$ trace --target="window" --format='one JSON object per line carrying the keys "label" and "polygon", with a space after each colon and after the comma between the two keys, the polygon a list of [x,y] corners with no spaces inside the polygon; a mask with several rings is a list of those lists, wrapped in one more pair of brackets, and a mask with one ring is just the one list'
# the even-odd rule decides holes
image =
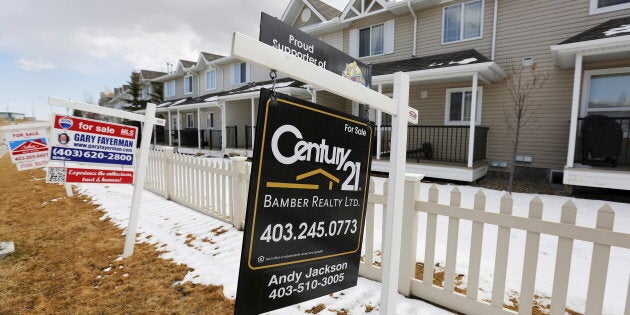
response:
{"label": "window", "polygon": [[187,120],[186,118],[187,124],[187,128],[194,128],[194,114],[192,113],[188,113],[186,116]]}
{"label": "window", "polygon": [[585,71],[585,77],[583,90],[582,115],[586,116],[590,114],[600,114],[613,117],[630,117],[630,66],[624,68],[604,69]]}
{"label": "window", "polygon": [[625,9],[630,8],[630,0],[590,0],[590,14],[595,14],[608,12]]}
{"label": "window", "polygon": [[247,64],[245,63],[241,63],[239,64],[233,65],[233,78],[232,82],[233,84],[237,84],[244,83],[248,81],[248,73]]}
{"label": "window", "polygon": [[164,96],[166,97],[170,97],[175,96],[176,92],[176,84],[175,80],[170,80],[172,81],[165,82],[164,85]]}
{"label": "window", "polygon": [[216,71],[217,70],[214,69],[206,71],[206,90],[212,90],[216,89]]}
{"label": "window", "polygon": [[[445,125],[468,125],[470,121],[472,101],[472,88],[468,87],[469,88],[455,88],[446,90],[446,96]],[[479,86],[477,96],[477,107],[476,124],[481,124],[481,119],[482,97],[483,88]]]}
{"label": "window", "polygon": [[192,75],[188,75],[184,77],[184,94],[192,94],[193,92],[193,77]]}
{"label": "window", "polygon": [[174,117],[172,117],[172,130],[178,130],[178,117],[176,116]]}
{"label": "window", "polygon": [[383,43],[384,45],[384,24],[379,24],[364,28],[359,30],[359,57],[363,57],[370,56],[379,55],[383,54],[384,50]]}
{"label": "window", "polygon": [[481,0],[478,0],[445,7],[443,13],[443,43],[447,43],[480,38],[482,36],[483,4]]}
{"label": "window", "polygon": [[206,126],[208,129],[213,128],[214,128],[214,114],[213,112],[209,112],[207,116]]}
{"label": "window", "polygon": [[365,57],[376,56],[393,53],[394,51],[394,38],[395,20],[392,19],[382,23],[359,29],[351,29],[349,33],[349,54],[353,57]]}

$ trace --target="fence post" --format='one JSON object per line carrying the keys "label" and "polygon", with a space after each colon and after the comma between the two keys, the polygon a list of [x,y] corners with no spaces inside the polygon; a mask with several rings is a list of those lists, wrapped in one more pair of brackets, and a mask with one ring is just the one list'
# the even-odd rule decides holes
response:
{"label": "fence post", "polygon": [[400,269],[399,276],[398,291],[405,296],[409,296],[411,292],[411,280],[415,275],[416,261],[418,221],[418,215],[415,209],[415,203],[419,196],[420,182],[424,175],[412,174],[406,174],[405,179],[402,224],[400,232],[402,236],[400,254]]}
{"label": "fence post", "polygon": [[244,227],[245,215],[246,211],[247,199],[246,170],[245,162],[247,157],[242,157],[231,157],[230,159],[233,164],[232,196],[233,214],[232,222],[234,227],[241,231]]}
{"label": "fence post", "polygon": [[165,186],[164,199],[170,200],[174,193],[174,168],[173,161],[174,151],[174,147],[164,147],[163,150],[164,154],[163,155],[164,163],[165,169],[164,167],[164,171],[165,181],[164,179]]}

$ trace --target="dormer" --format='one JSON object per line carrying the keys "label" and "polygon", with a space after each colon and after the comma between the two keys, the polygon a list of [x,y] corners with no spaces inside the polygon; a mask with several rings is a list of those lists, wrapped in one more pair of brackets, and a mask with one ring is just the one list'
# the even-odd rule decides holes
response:
{"label": "dormer", "polygon": [[387,11],[389,6],[385,0],[351,0],[347,4],[340,17],[342,22],[346,22],[366,17],[372,15]]}

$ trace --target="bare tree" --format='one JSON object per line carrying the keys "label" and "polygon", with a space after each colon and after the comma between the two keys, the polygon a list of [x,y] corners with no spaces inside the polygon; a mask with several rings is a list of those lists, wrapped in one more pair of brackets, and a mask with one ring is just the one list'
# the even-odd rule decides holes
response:
{"label": "bare tree", "polygon": [[544,85],[548,77],[548,72],[537,70],[535,63],[530,66],[526,66],[521,63],[517,63],[509,59],[505,64],[504,69],[507,77],[504,83],[510,94],[512,102],[503,105],[505,118],[507,125],[512,137],[512,160],[509,166],[509,170],[508,191],[511,192],[514,178],[516,157],[518,152],[519,144],[522,135],[528,131],[534,121],[534,114],[540,106],[536,101],[535,95]]}

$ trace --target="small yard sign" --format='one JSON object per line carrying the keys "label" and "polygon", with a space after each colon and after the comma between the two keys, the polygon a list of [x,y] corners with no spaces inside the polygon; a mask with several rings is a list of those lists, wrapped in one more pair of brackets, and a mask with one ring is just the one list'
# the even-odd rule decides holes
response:
{"label": "small yard sign", "polygon": [[250,185],[235,314],[257,314],[318,297],[356,285],[358,273],[368,189],[371,158],[372,127],[368,121],[315,104],[277,93],[273,98],[271,91],[262,89],[260,97],[255,150]]}
{"label": "small yard sign", "polygon": [[49,151],[47,139],[47,132],[42,129],[30,130],[27,129],[23,130],[8,131],[5,135],[12,162],[17,165],[18,170],[24,170],[46,166],[48,158]]}
{"label": "small yard sign", "polygon": [[111,123],[83,118],[56,115],[52,125],[51,147],[50,160],[55,161],[65,161],[125,165],[133,165],[134,159],[134,151],[136,147],[137,127]]}

